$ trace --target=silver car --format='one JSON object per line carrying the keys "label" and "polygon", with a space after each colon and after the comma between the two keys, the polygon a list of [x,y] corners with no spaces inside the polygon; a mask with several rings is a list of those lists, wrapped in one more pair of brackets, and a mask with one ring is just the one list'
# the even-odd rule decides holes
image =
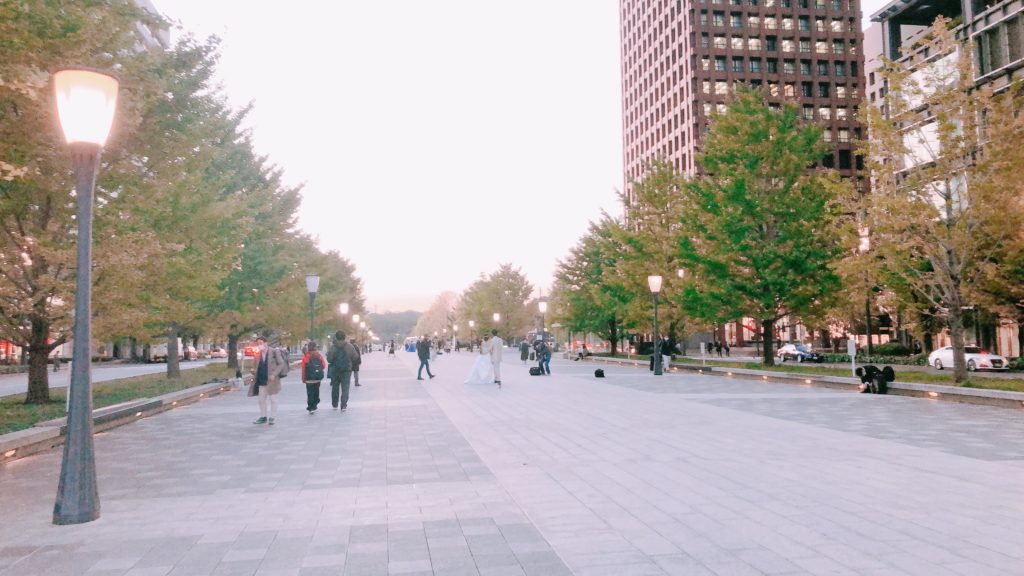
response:
{"label": "silver car", "polygon": [[[965,359],[968,371],[985,370],[1008,370],[1008,362],[1006,358],[1000,355],[987,353],[977,346],[965,346]],[[952,367],[954,363],[952,346],[946,346],[932,352],[928,358],[928,364],[941,371],[946,367]]]}

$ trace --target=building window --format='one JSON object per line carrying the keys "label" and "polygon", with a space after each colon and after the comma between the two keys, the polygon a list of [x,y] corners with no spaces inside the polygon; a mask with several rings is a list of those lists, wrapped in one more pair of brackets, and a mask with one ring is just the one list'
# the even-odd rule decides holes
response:
{"label": "building window", "polygon": [[[842,10],[841,0],[831,0],[832,10],[838,12]],[[821,3],[823,8],[824,1],[822,0],[816,0]]]}
{"label": "building window", "polygon": [[766,51],[772,52],[777,51],[777,40],[775,36],[766,36],[765,40],[766,44]]}
{"label": "building window", "polygon": [[788,53],[794,52],[795,48],[795,44],[794,40],[790,39],[782,39],[782,51]]}
{"label": "building window", "polygon": [[819,119],[827,121],[831,119],[831,108],[823,106],[818,108],[818,115]]}
{"label": "building window", "polygon": [[744,63],[743,59],[738,57],[734,57],[732,61],[732,71],[736,73],[744,73]]}
{"label": "building window", "polygon": [[838,78],[846,75],[846,68],[844,62],[835,62],[834,66],[835,70],[835,74]]}
{"label": "building window", "polygon": [[705,94],[710,94],[710,81],[706,80],[705,80],[703,81],[702,82],[702,93]]}
{"label": "building window", "polygon": [[708,23],[708,16],[706,11],[702,10],[700,13],[699,17],[699,21],[701,25],[706,26]]}
{"label": "building window", "polygon": [[756,52],[760,52],[762,48],[760,47],[762,46],[760,38],[748,38],[747,43],[749,51]]}
{"label": "building window", "polygon": [[726,72],[726,58],[723,56],[715,56],[714,67],[715,71],[720,72]]}
{"label": "building window", "polygon": [[805,16],[800,16],[798,19],[799,30],[804,31],[810,31],[810,22],[809,17]]}
{"label": "building window", "polygon": [[764,24],[765,28],[773,30],[777,28],[777,19],[772,16],[766,16],[764,20]]}
{"label": "building window", "polygon": [[830,91],[830,83],[818,83],[818,96],[821,98],[828,98]]}
{"label": "building window", "polygon": [[845,107],[840,107],[835,109],[835,116],[837,120],[848,120],[848,109]]}
{"label": "building window", "polygon": [[710,69],[710,58],[706,57],[702,57],[701,60],[701,66],[702,70],[707,71],[711,70]]}
{"label": "building window", "polygon": [[800,72],[802,75],[811,76],[811,61],[807,60],[800,60]]}
{"label": "building window", "polygon": [[799,7],[805,9],[809,8],[809,1],[807,0],[799,0]]}
{"label": "building window", "polygon": [[843,54],[845,51],[844,41],[840,39],[838,40],[833,40],[832,45],[832,52],[835,54]]}
{"label": "building window", "polygon": [[808,98],[813,97],[813,84],[810,82],[801,82],[801,95]]}
{"label": "building window", "polygon": [[847,89],[845,85],[836,85],[836,97],[838,98],[845,99],[847,95]]}
{"label": "building window", "polygon": [[799,39],[799,48],[800,52],[805,53],[810,52],[811,48],[810,39]]}
{"label": "building window", "polygon": [[831,32],[841,33],[843,28],[842,24],[842,20],[838,19],[832,19],[831,22]]}
{"label": "building window", "polygon": [[758,29],[760,26],[760,16],[750,15],[747,18],[747,22],[748,28],[754,29]]}
{"label": "building window", "polygon": [[730,40],[731,42],[731,46],[733,50],[741,51],[744,49],[745,43],[744,38],[740,36],[732,36]]}
{"label": "building window", "polygon": [[725,26],[725,16],[724,12],[719,12],[717,11],[713,13],[713,22],[715,26]]}
{"label": "building window", "polygon": [[766,59],[766,68],[768,73],[773,74],[778,74],[778,63],[777,59]]}
{"label": "building window", "polygon": [[731,26],[735,28],[742,28],[743,26],[742,15],[738,13],[731,13]]}
{"label": "building window", "polygon": [[716,35],[714,38],[714,48],[719,49],[727,49],[727,40],[725,36],[721,35]]}
{"label": "building window", "polygon": [[807,121],[814,121],[814,110],[813,106],[806,106],[806,105],[802,107],[802,118]]}
{"label": "building window", "polygon": [[761,60],[758,58],[751,58],[749,62],[750,73],[761,73]]}
{"label": "building window", "polygon": [[825,129],[822,134],[822,140],[827,143],[831,143],[833,139],[832,137],[832,133],[830,129]]}
{"label": "building window", "polygon": [[795,64],[794,60],[790,59],[785,59],[783,62],[783,70],[785,74],[795,74]]}
{"label": "building window", "polygon": [[700,43],[702,48],[706,48],[705,49],[710,47],[710,37],[706,34],[702,34],[701,37]]}
{"label": "building window", "polygon": [[793,20],[790,18],[783,18],[782,21],[782,29],[785,30],[792,30],[793,28]]}
{"label": "building window", "polygon": [[839,150],[839,170],[848,170],[852,169],[852,158],[851,151],[847,149]]}
{"label": "building window", "polygon": [[768,82],[769,90],[769,95],[773,97],[779,97],[779,84],[776,82]]}
{"label": "building window", "polygon": [[784,96],[792,99],[795,95],[795,85],[792,83],[784,83]]}
{"label": "building window", "polygon": [[817,32],[826,32],[826,26],[824,18],[815,18],[815,28]]}
{"label": "building window", "polygon": [[728,82],[722,81],[715,81],[715,95],[729,95],[729,87]]}
{"label": "building window", "polygon": [[829,76],[829,63],[826,61],[817,61],[817,70],[818,76]]}

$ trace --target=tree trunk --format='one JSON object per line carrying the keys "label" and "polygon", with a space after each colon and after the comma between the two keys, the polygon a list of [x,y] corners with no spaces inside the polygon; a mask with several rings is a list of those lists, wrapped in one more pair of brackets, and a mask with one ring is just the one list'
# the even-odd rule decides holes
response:
{"label": "tree trunk", "polygon": [[180,379],[180,367],[178,354],[179,350],[178,343],[178,339],[179,331],[177,326],[173,324],[167,329],[167,370],[166,374],[168,379]]}
{"label": "tree trunk", "polygon": [[1024,318],[1017,318],[1017,328],[1018,350],[1018,356],[1024,357]]}
{"label": "tree trunk", "polygon": [[610,352],[612,356],[616,355],[618,348],[618,329],[616,320],[613,319],[608,321],[609,337]]}
{"label": "tree trunk", "polygon": [[963,311],[958,307],[950,307],[948,322],[953,349],[954,369],[954,381],[958,384],[965,382],[968,377],[967,366],[965,360],[965,329],[963,321]]}
{"label": "tree trunk", "polygon": [[768,319],[763,319],[761,322],[761,326],[763,345],[763,354],[764,352],[763,363],[766,366],[774,366],[773,339],[774,341],[774,320]]}
{"label": "tree trunk", "polygon": [[[26,404],[44,404],[50,402],[48,378],[48,356],[53,347],[48,343],[50,326],[45,316],[34,313],[31,317],[31,340],[26,347],[29,353],[28,389],[25,401]],[[86,362],[90,361],[87,357]]]}
{"label": "tree trunk", "polygon": [[229,334],[227,351],[228,357],[228,368],[239,369],[238,356],[238,349],[239,335],[235,334]]}

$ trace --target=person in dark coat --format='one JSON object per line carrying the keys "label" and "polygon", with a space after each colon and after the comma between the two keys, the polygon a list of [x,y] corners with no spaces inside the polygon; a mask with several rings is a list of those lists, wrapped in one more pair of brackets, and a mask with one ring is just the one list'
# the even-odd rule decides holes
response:
{"label": "person in dark coat", "polygon": [[526,365],[528,360],[530,348],[529,343],[525,340],[520,343],[520,350],[521,360],[524,365]]}
{"label": "person in dark coat", "polygon": [[332,391],[332,405],[334,409],[346,410],[349,394],[352,372],[352,359],[356,357],[358,353],[353,345],[346,340],[346,335],[342,330],[335,333],[334,341],[328,355],[329,368]]}
{"label": "person in dark coat", "polygon": [[356,351],[355,356],[351,359],[352,369],[353,378],[355,386],[362,386],[359,382],[359,368],[361,364],[361,353],[356,345],[355,339],[351,339],[350,342],[353,346]]}
{"label": "person in dark coat", "polygon": [[423,380],[422,375],[423,368],[426,368],[428,375],[431,379],[435,377],[430,370],[429,364],[431,352],[431,343],[424,334],[416,344],[416,349],[420,362],[417,380]]}

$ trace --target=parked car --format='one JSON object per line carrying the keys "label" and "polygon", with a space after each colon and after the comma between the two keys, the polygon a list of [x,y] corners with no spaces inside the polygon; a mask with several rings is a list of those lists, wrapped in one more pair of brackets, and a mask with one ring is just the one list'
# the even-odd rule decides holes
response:
{"label": "parked car", "polygon": [[209,350],[209,358],[227,358],[227,351],[223,348],[218,347],[214,347]]}
{"label": "parked car", "polygon": [[185,345],[183,349],[182,360],[189,361],[198,359],[198,353],[195,347],[191,345]]}
{"label": "parked car", "polygon": [[819,363],[823,361],[824,357],[820,354],[814,351],[808,346],[801,344],[786,344],[778,349],[777,356],[782,363],[788,360],[794,360],[798,362],[815,362]]}
{"label": "parked car", "polygon": [[[1006,358],[1000,355],[989,353],[976,346],[965,346],[965,359],[968,371],[985,370],[1008,370],[1008,362]],[[942,370],[946,367],[953,367],[954,363],[952,346],[947,346],[931,352],[927,362],[937,370]]]}

